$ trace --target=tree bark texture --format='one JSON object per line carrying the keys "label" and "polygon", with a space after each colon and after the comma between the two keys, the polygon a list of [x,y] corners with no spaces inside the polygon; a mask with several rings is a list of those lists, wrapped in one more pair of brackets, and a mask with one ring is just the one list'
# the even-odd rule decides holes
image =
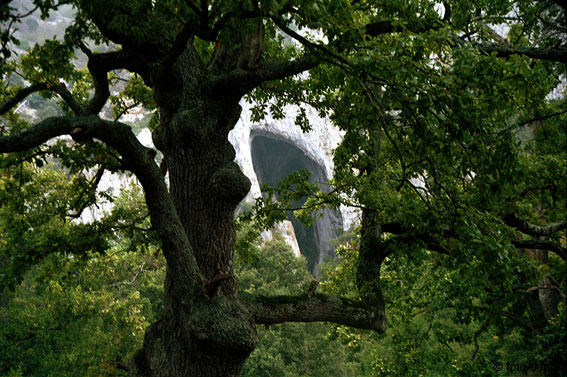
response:
{"label": "tree bark texture", "polygon": [[179,56],[165,82],[159,71],[152,76],[155,99],[160,107],[160,124],[153,134],[155,145],[163,153],[169,174],[170,192],[177,214],[190,245],[188,252],[194,254],[200,273],[199,280],[192,291],[179,290],[175,287],[184,279],[171,264],[180,261],[169,261],[165,286],[165,305],[163,318],[151,326],[146,334],[143,349],[138,352],[131,362],[131,376],[238,376],[246,359],[257,343],[257,335],[254,321],[248,311],[237,299],[237,283],[233,273],[235,230],[233,222],[234,210],[250,189],[250,183],[234,162],[235,152],[228,140],[228,134],[240,116],[239,96],[224,92],[222,96],[207,87],[207,69],[200,61],[195,50],[189,47]]}

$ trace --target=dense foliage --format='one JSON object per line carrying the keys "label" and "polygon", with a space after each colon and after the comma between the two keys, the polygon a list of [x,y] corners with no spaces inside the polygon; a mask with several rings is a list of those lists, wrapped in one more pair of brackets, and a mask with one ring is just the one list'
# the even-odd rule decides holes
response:
{"label": "dense foliage", "polygon": [[[401,375],[501,375],[529,365],[540,367],[539,375],[561,375],[565,364],[567,221],[567,184],[566,7],[561,1],[379,1],[315,0],[303,1],[37,0],[0,3],[0,268],[0,372],[9,375],[120,375],[126,368],[133,376],[230,375]],[[227,136],[240,115],[242,97],[253,104],[253,120],[285,117],[287,106],[298,106],[296,124],[306,132],[314,126],[306,116],[305,105],[329,118],[345,136],[334,152],[335,169],[329,193],[308,181],[308,172],[296,172],[272,189],[240,218],[241,237],[236,241],[233,212],[251,186],[236,164]],[[295,215],[309,224],[322,206],[359,208],[360,220],[355,236],[338,248],[339,258],[321,267],[320,286],[307,274],[303,260],[294,258],[278,239],[259,248],[257,234],[285,217],[286,206],[306,196],[310,197]],[[145,119],[159,153],[140,144],[122,117],[138,105],[154,112]],[[141,186],[119,196],[97,189],[103,174],[133,172]],[[60,11],[69,26],[54,30],[52,39],[33,33]],[[85,219],[84,211],[106,201],[114,208],[95,219]],[[329,321],[335,324],[287,324]]]}

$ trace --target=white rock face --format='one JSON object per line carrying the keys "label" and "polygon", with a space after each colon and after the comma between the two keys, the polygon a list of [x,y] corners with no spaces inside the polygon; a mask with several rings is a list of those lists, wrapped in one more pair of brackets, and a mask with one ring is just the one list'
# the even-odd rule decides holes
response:
{"label": "white rock face", "polygon": [[343,133],[328,120],[320,118],[315,110],[311,108],[306,109],[308,118],[313,126],[311,131],[304,133],[299,126],[295,125],[294,120],[298,110],[291,106],[286,109],[287,118],[276,120],[269,116],[259,123],[251,122],[250,105],[244,101],[240,103],[243,108],[240,119],[235,127],[229,134],[229,139],[236,151],[236,161],[240,166],[244,173],[252,181],[252,187],[247,199],[260,197],[260,185],[254,171],[250,146],[253,133],[264,133],[295,145],[300,149],[310,158],[325,168],[327,176],[331,178],[333,170],[332,152],[338,145],[342,139]]}
{"label": "white rock face", "polygon": [[[288,220],[285,220],[275,225],[275,230],[281,234],[284,240],[291,248],[294,254],[298,257],[302,254],[298,243],[292,223]],[[262,233],[262,237],[264,241],[268,241],[273,239],[273,233],[270,231],[266,231]]]}
{"label": "white rock face", "polygon": [[[301,150],[304,154],[323,168],[327,177],[332,177],[334,168],[332,153],[341,141],[343,136],[341,132],[330,120],[319,117],[317,112],[311,108],[305,109],[313,130],[305,133],[294,122],[297,112],[297,108],[291,107],[286,108],[286,119],[277,120],[269,116],[259,123],[252,123],[251,118],[250,105],[242,101],[243,110],[239,121],[229,135],[229,139],[236,151],[236,161],[253,185],[245,200],[251,202],[261,196],[260,183],[254,168],[251,146],[254,138],[258,136],[265,136],[272,139],[288,142]],[[314,224],[319,251],[318,265],[326,255],[334,255],[333,251],[328,244],[328,240],[333,239],[336,235],[337,227],[348,229],[356,222],[358,213],[345,207],[341,209],[342,221],[329,215],[317,220],[318,224]],[[276,227],[284,236],[296,254],[299,254],[299,246],[291,223],[287,220],[284,224],[280,224]],[[270,234],[265,231],[263,235],[265,240],[272,238]]]}

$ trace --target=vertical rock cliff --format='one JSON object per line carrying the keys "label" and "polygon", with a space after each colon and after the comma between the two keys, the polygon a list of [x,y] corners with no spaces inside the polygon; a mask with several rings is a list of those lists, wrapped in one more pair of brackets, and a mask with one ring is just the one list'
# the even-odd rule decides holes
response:
{"label": "vertical rock cliff", "polygon": [[[320,118],[314,110],[308,108],[308,116],[313,127],[310,132],[304,133],[294,122],[296,110],[290,106],[286,112],[286,118],[279,120],[268,117],[261,122],[255,123],[250,121],[250,112],[247,104],[243,103],[243,111],[239,122],[229,136],[237,154],[236,160],[252,183],[251,191],[245,200],[250,202],[261,195],[260,186],[264,184],[274,186],[293,171],[304,169],[311,171],[311,180],[320,184],[324,190],[328,190],[327,182],[333,172],[332,151],[342,139],[340,131],[328,120]],[[345,211],[345,216],[339,211],[325,209],[322,217],[316,217],[313,226],[307,227],[294,217],[291,211],[287,214],[294,233],[294,237],[288,237],[288,241],[294,249],[298,249],[306,257],[309,268],[313,273],[317,273],[317,267],[326,256],[334,256],[334,250],[328,242],[336,238],[341,230],[352,223],[352,215]],[[305,199],[293,204],[298,206],[304,203]],[[294,239],[298,241],[294,246]]]}

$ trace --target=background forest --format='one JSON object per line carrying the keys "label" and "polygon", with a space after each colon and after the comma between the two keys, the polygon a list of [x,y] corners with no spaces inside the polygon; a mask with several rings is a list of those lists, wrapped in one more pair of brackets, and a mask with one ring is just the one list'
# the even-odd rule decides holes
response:
{"label": "background forest", "polygon": [[[567,374],[566,252],[567,248],[567,97],[565,91],[565,7],[557,2],[463,1],[432,5],[425,1],[388,1],[377,12],[372,1],[310,1],[304,2],[252,2],[265,7],[265,54],[288,58],[315,51],[323,62],[300,79],[290,77],[264,83],[246,95],[257,121],[268,113],[283,117],[287,105],[313,106],[342,130],[345,139],[334,152],[335,172],[330,193],[307,181],[309,173],[297,172],[252,205],[241,204],[238,208],[234,269],[239,294],[271,296],[327,294],[365,303],[369,298],[357,280],[370,248],[379,245],[384,251],[377,273],[389,328],[383,333],[324,322],[258,325],[259,343],[244,365],[242,377],[290,376],[563,376]],[[113,150],[98,142],[73,143],[60,139],[26,151],[0,154],[0,377],[127,376],[127,362],[142,345],[147,327],[163,318],[166,264],[161,241],[152,226],[142,188],[135,179],[117,195],[96,188],[105,170],[128,175]],[[56,19],[73,20],[77,13],[70,4],[56,9],[54,2],[41,2],[37,12],[14,23],[18,33],[8,34],[11,11],[1,3],[2,57],[0,91],[0,152],[11,134],[51,117],[66,117],[74,109],[56,96],[62,77],[81,105],[87,104],[96,85],[85,65],[88,59],[75,44],[82,38],[101,55],[115,47],[82,18],[67,32]],[[321,207],[354,206],[360,210],[361,222],[332,242],[337,256],[326,260],[312,277],[304,257],[296,257],[280,235],[264,242],[259,234],[285,218],[290,203],[305,196],[309,199],[294,213],[308,225]],[[127,122],[136,135],[145,127],[154,131],[160,121],[153,95],[140,76],[115,70],[108,73],[112,91],[102,117]],[[84,210],[103,200],[113,205],[100,218],[79,221]],[[381,17],[397,16],[401,22],[364,29],[369,9]],[[317,28],[336,37],[334,27],[349,29],[329,44],[299,29]],[[12,105],[27,84],[37,85],[45,79],[50,84],[29,94],[21,108]],[[215,44],[196,39],[196,51],[206,58],[215,53]],[[124,118],[136,105],[145,107],[143,119]],[[559,55],[529,55],[534,43]],[[481,44],[488,40],[518,48],[512,52]],[[306,131],[313,126],[301,111],[295,122]],[[223,12],[239,14],[228,1],[216,3]],[[291,9],[287,25],[274,15]],[[378,236],[372,238],[367,224],[378,225]],[[500,36],[492,26],[502,26],[507,32]],[[397,33],[382,35],[382,27],[389,27]],[[49,40],[40,25],[51,27]]]}
{"label": "background forest", "polygon": [[[457,308],[447,304],[444,297],[437,297],[433,290],[453,285],[459,276],[450,269],[433,262],[405,260],[398,265],[392,265],[385,279],[391,287],[391,294],[400,298],[390,304],[389,330],[383,335],[323,323],[274,325],[260,328],[260,343],[246,364],[242,376],[503,376],[562,376],[565,361],[565,308],[561,305],[559,312],[542,333],[535,334],[502,319],[487,325],[481,320],[464,317],[467,307]],[[0,313],[4,326],[0,330],[0,365],[2,376],[126,376],[122,363],[141,345],[145,327],[160,316],[165,265],[156,242],[132,243],[142,235],[117,230],[107,254],[89,253],[71,259],[67,253],[52,253],[26,273],[22,281],[9,296],[5,296]],[[239,251],[237,269],[241,290],[251,292],[290,294],[304,291],[313,281],[303,257],[297,257],[280,237],[262,244],[257,240]],[[354,233],[344,235],[345,243],[337,247],[338,257],[321,266],[320,290],[354,296],[357,290],[353,285],[358,242]],[[26,165],[29,173],[25,188],[26,197],[51,189],[66,177],[54,170]],[[116,201],[111,217],[120,217],[127,221],[144,212],[140,188],[133,187],[124,191]],[[44,225],[44,243],[51,237],[66,237],[55,220]],[[41,205],[41,212],[47,214],[54,202]],[[510,371],[500,371],[496,363],[509,364]],[[518,373],[514,366],[533,369],[527,373]],[[137,225],[142,228],[149,225],[147,220]],[[39,240],[27,240],[37,246]],[[563,270],[553,271],[560,276]]]}

